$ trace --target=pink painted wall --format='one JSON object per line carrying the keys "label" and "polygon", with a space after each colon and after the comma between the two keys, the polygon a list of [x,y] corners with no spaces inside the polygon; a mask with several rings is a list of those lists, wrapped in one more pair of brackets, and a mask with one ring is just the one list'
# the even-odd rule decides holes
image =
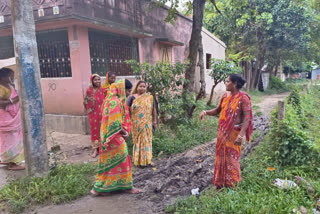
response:
{"label": "pink painted wall", "polygon": [[86,90],[89,85],[89,80],[91,73],[90,54],[89,50],[88,29],[87,27],[75,26],[68,26],[68,33],[70,45],[70,55],[72,74],[72,78],[43,78],[41,82],[42,86],[42,90],[45,109],[45,113],[56,114],[81,115],[85,115],[85,110],[83,104],[83,96]]}

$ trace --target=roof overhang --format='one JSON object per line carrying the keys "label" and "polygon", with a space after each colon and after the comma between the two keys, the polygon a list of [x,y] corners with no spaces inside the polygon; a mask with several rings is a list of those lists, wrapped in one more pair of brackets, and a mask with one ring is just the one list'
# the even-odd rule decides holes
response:
{"label": "roof overhang", "polygon": [[[143,30],[133,26],[130,26],[114,22],[109,20],[96,18],[92,17],[86,17],[86,16],[71,14],[73,15],[61,15],[53,17],[48,17],[45,19],[37,20],[36,23],[36,27],[45,25],[49,28],[51,23],[54,24],[61,22],[67,22],[76,25],[86,26],[90,28],[93,28],[101,30],[108,31],[125,35],[127,35],[139,38],[150,38],[152,37],[152,33]],[[2,27],[0,29],[11,29],[12,27],[11,25],[7,25]]]}
{"label": "roof overhang", "polygon": [[173,40],[171,40],[168,38],[157,38],[156,41],[163,44],[173,46],[184,46],[184,43]]}

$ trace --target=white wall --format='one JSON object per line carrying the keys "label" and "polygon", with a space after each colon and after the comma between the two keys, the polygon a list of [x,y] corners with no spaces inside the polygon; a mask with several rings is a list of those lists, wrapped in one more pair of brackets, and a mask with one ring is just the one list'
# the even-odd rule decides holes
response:
{"label": "white wall", "polygon": [[[225,53],[226,45],[220,40],[207,30],[203,27],[202,32],[203,45],[204,53],[204,63],[206,67],[206,54],[211,54],[212,59],[213,58],[220,59],[225,59]],[[206,85],[206,94],[210,94],[212,86],[213,86],[213,81],[209,75],[209,74],[211,70],[205,67],[206,71],[205,75]],[[215,94],[214,98],[216,99],[220,97],[225,91],[225,88],[224,83],[220,83],[215,89]],[[199,90],[200,86],[200,72],[198,67],[196,75],[196,89]]]}

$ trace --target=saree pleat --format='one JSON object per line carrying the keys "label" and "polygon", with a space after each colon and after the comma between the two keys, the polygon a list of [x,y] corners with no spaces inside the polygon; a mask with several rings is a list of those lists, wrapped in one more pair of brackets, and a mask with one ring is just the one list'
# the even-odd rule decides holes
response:
{"label": "saree pleat", "polygon": [[144,94],[133,101],[131,108],[132,127],[133,145],[133,159],[134,165],[139,166],[145,166],[151,163],[152,157],[152,139],[153,135],[152,130],[152,122],[153,100],[153,96],[148,94]]}
{"label": "saree pleat", "polygon": [[216,151],[215,166],[214,173],[213,184],[218,187],[224,187],[222,186],[230,187],[234,186],[241,181],[240,156],[241,158],[241,145],[235,145],[235,142],[241,130],[241,126],[235,126],[237,119],[243,111],[250,111],[250,121],[249,126],[246,132],[246,137],[249,142],[252,131],[252,112],[251,107],[250,98],[247,94],[243,92],[239,92],[238,94],[229,96],[223,98],[221,106],[221,111],[219,120],[218,137],[217,135]]}
{"label": "saree pleat", "polygon": [[130,133],[131,125],[129,111],[125,104],[125,89],[124,80],[121,80],[111,85],[111,90],[103,105],[101,131],[100,133],[101,137],[101,142],[99,148],[99,160],[96,180],[93,187],[96,192],[110,192],[119,190],[132,189],[133,186],[130,155],[129,157],[127,145],[121,133],[121,129],[123,129]]}

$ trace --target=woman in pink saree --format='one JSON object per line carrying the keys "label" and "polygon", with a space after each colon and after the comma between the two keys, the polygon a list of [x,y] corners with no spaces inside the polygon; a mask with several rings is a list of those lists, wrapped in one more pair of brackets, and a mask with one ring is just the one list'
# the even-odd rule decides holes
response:
{"label": "woman in pink saree", "polygon": [[8,68],[2,68],[0,71],[0,163],[7,165],[9,170],[21,170],[25,168],[24,166],[17,165],[24,160],[23,145],[23,140],[21,120],[20,111],[19,101],[19,97],[17,92],[12,85],[12,81],[14,76],[14,72]]}

